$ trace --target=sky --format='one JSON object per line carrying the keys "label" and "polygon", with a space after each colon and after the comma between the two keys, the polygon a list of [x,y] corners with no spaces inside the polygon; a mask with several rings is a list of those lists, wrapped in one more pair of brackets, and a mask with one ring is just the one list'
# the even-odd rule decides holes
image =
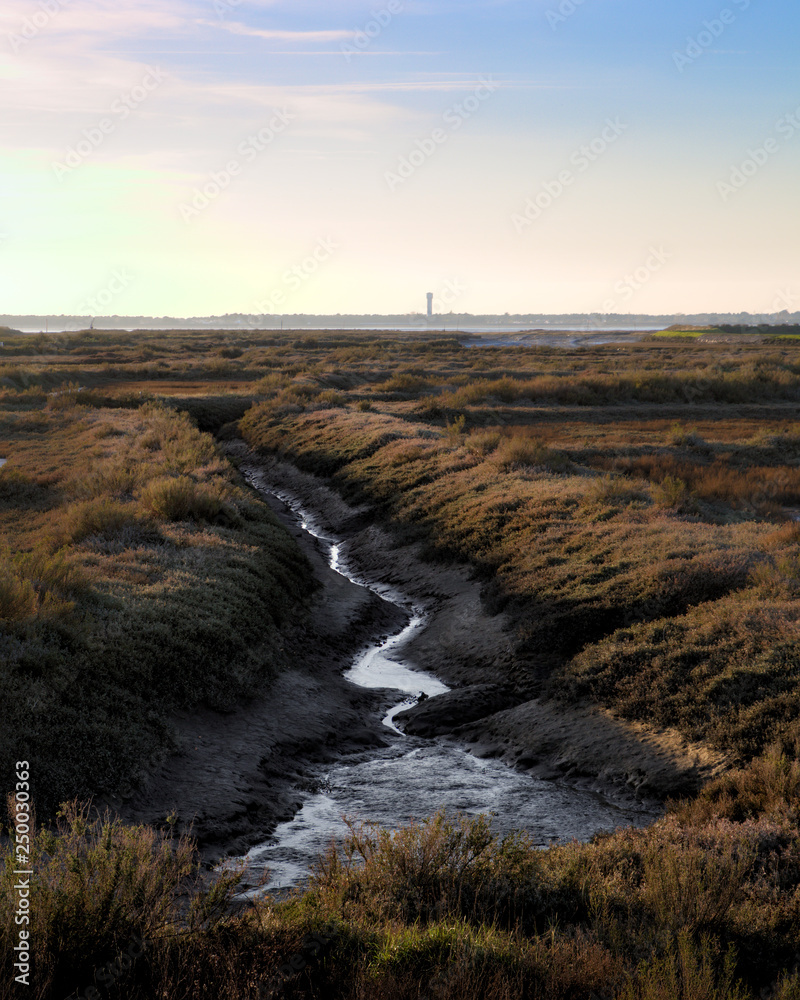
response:
{"label": "sky", "polygon": [[328,0],[3,0],[0,17],[0,314],[171,315],[423,312],[429,290],[437,313],[613,313],[772,312],[800,310],[800,75],[797,70],[800,4],[787,0]]}

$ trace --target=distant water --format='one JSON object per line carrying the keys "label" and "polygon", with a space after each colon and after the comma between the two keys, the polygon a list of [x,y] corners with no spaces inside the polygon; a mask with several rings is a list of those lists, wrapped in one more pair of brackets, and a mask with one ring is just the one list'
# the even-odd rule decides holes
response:
{"label": "distant water", "polygon": [[[467,335],[498,334],[520,335],[532,331],[557,334],[566,332],[606,334],[615,333],[645,333],[664,329],[663,324],[630,326],[621,325],[597,326],[575,325],[547,325],[540,328],[533,327],[529,324],[460,325],[454,320],[440,317],[429,324],[373,324],[338,326],[323,325],[276,328],[238,323],[230,324],[216,323],[210,324],[198,322],[197,326],[187,327],[108,326],[99,318],[95,324],[97,329],[125,332],[141,329],[155,332],[173,329],[179,330],[228,331],[278,333],[346,332],[352,330],[382,332],[417,332],[444,333],[449,336],[463,334]],[[85,325],[70,323],[62,326],[52,321],[48,327],[50,333],[76,332],[87,329]],[[24,325],[17,328],[24,333],[42,333],[41,326]]]}

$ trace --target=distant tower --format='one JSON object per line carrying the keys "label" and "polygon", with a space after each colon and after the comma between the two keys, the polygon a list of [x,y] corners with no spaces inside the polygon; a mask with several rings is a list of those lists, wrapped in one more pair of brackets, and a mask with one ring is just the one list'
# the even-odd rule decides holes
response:
{"label": "distant tower", "polygon": [[429,318],[433,316],[433,301],[434,293],[428,291],[427,296],[427,315]]}

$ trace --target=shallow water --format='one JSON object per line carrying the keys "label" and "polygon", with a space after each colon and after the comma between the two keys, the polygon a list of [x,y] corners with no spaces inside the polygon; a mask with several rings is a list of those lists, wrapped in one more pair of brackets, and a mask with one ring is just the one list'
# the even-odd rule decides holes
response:
{"label": "shallow water", "polygon": [[565,783],[541,780],[513,769],[498,760],[480,760],[449,741],[406,737],[393,723],[394,714],[415,703],[422,692],[431,697],[449,690],[436,677],[407,667],[402,660],[403,645],[425,625],[425,615],[390,589],[363,579],[348,569],[345,545],[327,537],[312,517],[288,494],[276,491],[275,495],[296,513],[302,527],[328,547],[330,565],[338,572],[408,610],[409,622],[399,633],[361,653],[344,677],[365,688],[391,688],[399,693],[398,701],[383,720],[389,747],[367,750],[320,770],[316,777],[317,791],[307,792],[301,809],[291,821],[281,824],[267,842],[248,851],[249,883],[256,883],[265,869],[269,872],[268,890],[284,889],[301,885],[308,877],[309,869],[325,851],[333,837],[339,839],[348,831],[343,816],[394,828],[435,813],[440,808],[471,815],[489,813],[498,832],[525,829],[537,845],[590,837],[595,832],[651,822],[657,814],[643,806],[620,807],[599,793],[573,788]]}

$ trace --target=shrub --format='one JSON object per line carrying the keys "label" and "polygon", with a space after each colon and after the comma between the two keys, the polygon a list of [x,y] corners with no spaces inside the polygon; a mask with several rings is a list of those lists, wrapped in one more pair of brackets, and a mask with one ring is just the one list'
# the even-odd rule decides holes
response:
{"label": "shrub", "polygon": [[800,543],[800,523],[793,521],[788,521],[762,539],[765,548],[779,550],[791,545],[796,545]]}
{"label": "shrub", "polygon": [[473,431],[469,436],[466,443],[469,450],[483,458],[496,450],[500,443],[501,437],[498,431]]}
{"label": "shrub", "polygon": [[571,466],[567,456],[546,446],[541,440],[531,437],[512,436],[503,440],[495,453],[495,458],[501,470],[506,471],[523,468],[537,468],[553,472],[564,472]]}
{"label": "shrub", "polygon": [[667,475],[658,483],[651,484],[651,491],[654,501],[663,508],[680,511],[685,509],[689,503],[689,493],[686,482],[682,479]]}
{"label": "shrub", "polygon": [[18,499],[27,497],[34,485],[30,477],[15,469],[4,466],[0,471],[0,501],[14,501]]}
{"label": "shrub", "polygon": [[742,842],[723,842],[716,851],[705,845],[699,846],[685,843],[673,844],[658,842],[645,851],[643,858],[643,902],[654,915],[658,926],[669,928],[675,932],[686,930],[692,933],[723,929],[729,914],[744,896],[744,884],[753,866],[754,856]]}
{"label": "shrub", "polygon": [[669,442],[672,446],[679,447],[702,447],[705,443],[695,429],[688,429],[677,421],[670,429],[669,438]]}
{"label": "shrub", "polygon": [[318,394],[316,398],[317,407],[345,407],[348,398],[342,393],[334,389],[325,389]]}
{"label": "shrub", "polygon": [[145,510],[159,520],[168,521],[182,521],[186,520],[205,521],[214,521],[223,511],[223,503],[219,496],[207,485],[197,483],[186,475],[173,478],[166,477],[154,479],[147,483],[140,495],[140,503]]}
{"label": "shrub", "polygon": [[63,549],[54,554],[44,548],[37,548],[33,552],[13,555],[7,551],[0,555],[0,620],[8,622],[25,620],[43,611],[50,613],[68,609],[72,598],[84,593],[89,589],[89,583],[85,575],[68,557]]}
{"label": "shrub", "polygon": [[38,609],[38,601],[36,592],[31,581],[23,578],[13,567],[6,564],[0,563],[0,621],[5,622],[19,621],[34,615]]}
{"label": "shrub", "polygon": [[515,834],[500,840],[493,832],[486,816],[448,818],[442,809],[434,816],[394,832],[366,824],[348,823],[350,831],[340,851],[333,845],[315,870],[314,885],[328,906],[336,900],[352,909],[353,915],[412,923],[452,917],[513,926],[524,919],[531,925],[538,915],[536,904],[542,859],[525,834]]}
{"label": "shrub", "polygon": [[0,469],[0,504],[19,507],[44,506],[48,505],[52,498],[48,495],[48,490],[30,476],[21,471],[11,468],[6,465]]}
{"label": "shrub", "polygon": [[373,387],[375,392],[384,393],[396,393],[414,395],[421,393],[430,388],[430,384],[426,378],[407,372],[401,372],[394,375],[386,381]]}
{"label": "shrub", "polygon": [[465,432],[466,418],[465,414],[460,414],[454,418],[452,423],[447,424],[446,431],[449,437],[453,440],[457,440]]}
{"label": "shrub", "polygon": [[253,387],[257,394],[274,395],[280,390],[286,388],[289,382],[289,377],[281,372],[271,372],[258,380]]}
{"label": "shrub", "polygon": [[607,474],[596,478],[591,483],[584,497],[584,505],[591,506],[606,504],[619,505],[625,505],[648,502],[649,496],[645,484],[638,484],[626,477]]}
{"label": "shrub", "polygon": [[145,470],[140,463],[138,467],[132,460],[120,460],[115,462],[104,462],[101,467],[94,470],[74,481],[75,492],[79,495],[91,497],[122,497],[131,496],[145,474]]}
{"label": "shrub", "polygon": [[743,768],[731,771],[706,784],[696,799],[671,805],[681,823],[701,824],[715,818],[722,818],[737,822],[764,817],[777,817],[791,815],[800,810],[800,767],[795,746],[790,757],[779,747],[772,747],[763,755],[755,759]]}
{"label": "shrub", "polygon": [[187,413],[196,424],[199,431],[216,434],[224,425],[240,420],[251,406],[251,398],[233,394],[226,396],[213,396],[204,394],[203,396],[176,398],[170,402],[182,413]]}
{"label": "shrub", "polygon": [[98,499],[73,505],[62,516],[61,525],[66,541],[78,543],[92,536],[107,538],[117,534],[126,527],[136,525],[139,519],[131,505],[108,499]]}
{"label": "shrub", "polygon": [[[240,877],[238,873],[230,872],[207,894],[195,895],[189,908],[184,903],[186,892],[200,889],[196,851],[187,837],[171,838],[144,826],[127,827],[107,815],[90,817],[89,807],[73,802],[62,806],[55,834],[42,829],[32,837],[30,865],[35,872],[30,899],[30,949],[35,958],[37,997],[62,996],[95,984],[95,973],[136,942],[151,952],[161,950],[177,933],[190,933],[210,918],[220,918]],[[12,968],[12,944],[18,940],[14,919],[16,897],[13,853],[8,849],[0,873],[0,897],[3,901],[0,919],[0,951],[7,969]]]}
{"label": "shrub", "polygon": [[735,953],[730,949],[720,963],[719,956],[719,947],[710,937],[703,938],[699,944],[685,931],[681,931],[665,957],[643,965],[640,969],[635,983],[628,986],[622,994],[620,1000],[747,1000],[748,994],[741,985],[735,982]]}
{"label": "shrub", "polygon": [[763,596],[775,598],[793,598],[800,590],[800,556],[796,553],[791,553],[783,556],[778,556],[759,563],[752,570],[750,576],[751,583],[756,587]]}

